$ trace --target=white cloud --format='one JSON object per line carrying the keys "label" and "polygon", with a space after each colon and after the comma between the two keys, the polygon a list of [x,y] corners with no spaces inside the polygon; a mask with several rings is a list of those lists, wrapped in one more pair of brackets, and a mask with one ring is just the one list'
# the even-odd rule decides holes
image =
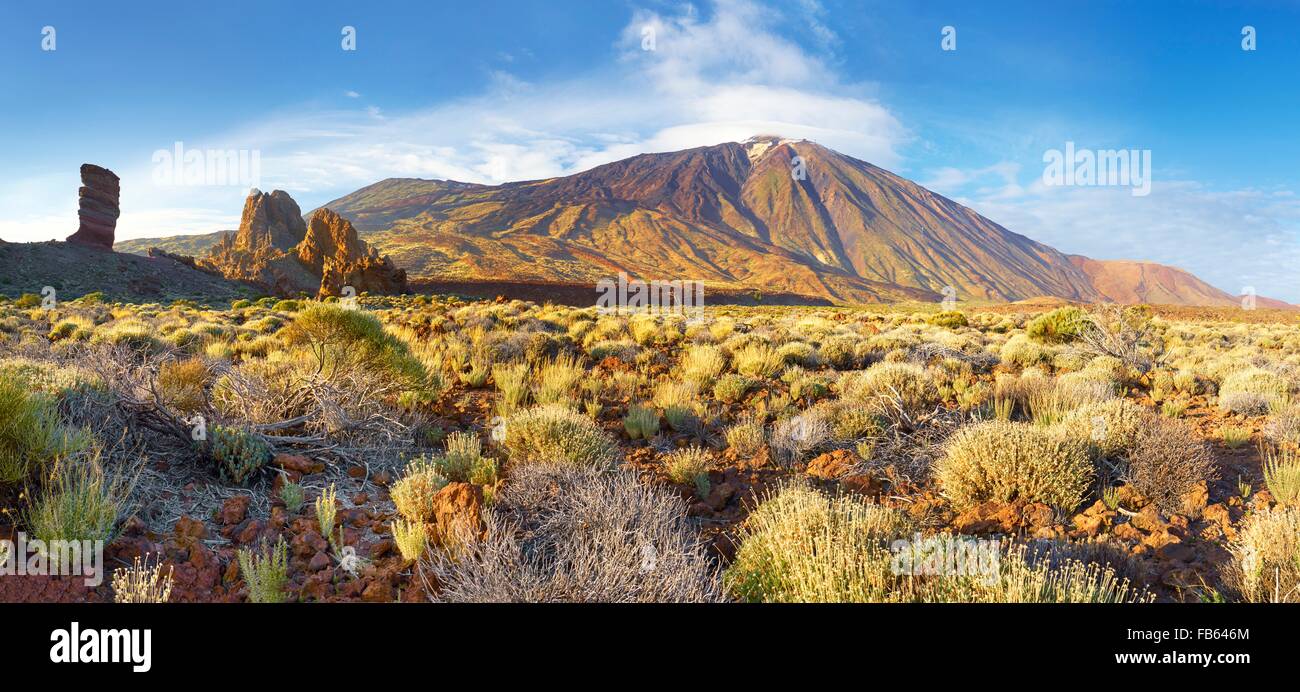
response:
{"label": "white cloud", "polygon": [[988,169],[967,172],[944,169],[931,176],[936,188],[1012,230],[1066,252],[1101,259],[1130,259],[1151,261],[1183,268],[1224,291],[1235,294],[1248,285],[1262,295],[1300,303],[1300,277],[1294,269],[1300,265],[1300,202],[1291,191],[1245,189],[1217,191],[1195,181],[1177,180],[1163,181],[1156,177],[1149,197],[1134,197],[1126,187],[1076,187],[1046,186],[1037,178],[1014,195],[1001,194],[1015,183],[987,186]]}
{"label": "white cloud", "polygon": [[[898,149],[910,136],[895,116],[870,96],[870,85],[842,83],[822,59],[781,36],[787,16],[745,0],[720,0],[707,19],[689,5],[676,15],[637,11],[620,36],[612,36],[619,60],[588,74],[558,82],[530,83],[500,69],[488,75],[482,94],[405,113],[381,108],[382,104],[328,111],[293,108],[228,132],[185,143],[187,148],[258,149],[262,165],[261,188],[285,188],[307,209],[387,177],[448,178],[472,182],[495,183],[564,175],[643,152],[674,150],[743,139],[762,132],[809,139],[889,168],[901,162]],[[244,189],[187,187],[159,189],[151,184],[149,152],[141,152],[139,166],[121,169],[124,215],[118,226],[119,238],[206,232],[236,225]],[[49,205],[0,227],[7,240],[32,240],[45,237]],[[656,51],[641,51],[641,26],[657,27]],[[812,2],[801,9],[814,32],[820,7]],[[75,199],[75,189],[57,191],[64,205]],[[75,200],[66,215],[75,229]],[[61,221],[58,238],[70,232]],[[11,191],[0,189],[0,201]]]}

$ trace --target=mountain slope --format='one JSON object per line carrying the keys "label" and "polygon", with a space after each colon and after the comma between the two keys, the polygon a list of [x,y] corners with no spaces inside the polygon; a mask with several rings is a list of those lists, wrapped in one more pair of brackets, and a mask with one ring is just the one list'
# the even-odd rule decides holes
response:
{"label": "mountain slope", "polygon": [[1121,303],[1141,303],[1216,306],[1240,306],[1239,298],[1212,286],[1184,270],[1174,267],[1148,262],[1124,260],[1096,260],[1078,255],[1069,255],[1070,261],[1088,276],[1099,294],[1106,300]]}
{"label": "mountain slope", "polygon": [[175,255],[196,256],[204,254],[213,246],[219,242],[224,235],[236,233],[234,230],[191,235],[156,238],[142,238],[117,241],[113,247],[114,251],[142,255],[147,255],[150,248],[156,248]]}
{"label": "mountain slope", "polygon": [[[968,208],[887,171],[808,141],[762,136],[746,141],[672,152],[639,155],[568,176],[492,186],[443,180],[389,179],[370,185],[324,205],[352,222],[358,234],[418,281],[502,280],[592,283],[624,272],[636,278],[700,280],[719,288],[805,294],[841,302],[936,300],[952,292],[957,300],[1015,301],[1042,295],[1083,302],[1110,301],[1222,306],[1240,304],[1237,299],[1182,270],[1146,262],[1096,260],[1064,253],[1008,230]],[[190,241],[195,256],[221,238],[214,234]],[[118,246],[131,251],[149,241],[126,241]]]}
{"label": "mountain slope", "polygon": [[[809,142],[766,137],[669,153],[643,154],[566,177],[493,186],[406,179],[388,179],[326,204],[351,219],[370,241],[417,277],[595,281],[623,271],[642,278],[679,278],[811,294],[844,301],[938,299],[950,285],[961,299],[1007,300],[1048,293],[1085,301],[1097,297],[1086,277],[1056,250],[1009,231],[962,206],[888,172]],[[791,174],[799,156],[807,174],[799,181]]]}

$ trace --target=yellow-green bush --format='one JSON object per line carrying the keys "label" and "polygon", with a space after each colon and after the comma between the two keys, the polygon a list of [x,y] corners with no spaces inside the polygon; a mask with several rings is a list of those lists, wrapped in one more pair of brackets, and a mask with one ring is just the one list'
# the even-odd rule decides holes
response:
{"label": "yellow-green bush", "polygon": [[1244,601],[1300,603],[1300,508],[1275,508],[1254,513],[1247,517],[1230,549],[1234,559],[1227,579]]}
{"label": "yellow-green bush", "polygon": [[588,417],[561,406],[549,405],[520,411],[506,419],[503,444],[508,452],[511,464],[528,464],[612,467],[620,457],[616,442]]}
{"label": "yellow-green bush", "polygon": [[961,428],[947,443],[944,454],[935,468],[935,475],[945,496],[960,510],[989,500],[1006,501],[1021,499],[1070,510],[1078,506],[1092,482],[1094,471],[1086,446],[1072,436],[1027,424],[998,421],[988,421]]}

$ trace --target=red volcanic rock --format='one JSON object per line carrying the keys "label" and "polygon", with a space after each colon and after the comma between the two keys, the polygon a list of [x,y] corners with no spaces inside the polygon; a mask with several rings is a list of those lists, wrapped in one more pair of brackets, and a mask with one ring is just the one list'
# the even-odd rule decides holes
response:
{"label": "red volcanic rock", "polygon": [[111,251],[114,241],[116,222],[120,214],[119,204],[120,184],[118,176],[111,171],[96,165],[87,163],[82,165],[80,169],[82,184],[79,190],[79,205],[78,214],[80,222],[79,229],[66,241],[96,247]]}
{"label": "red volcanic rock", "polygon": [[458,537],[467,531],[470,536],[482,537],[484,530],[484,525],[482,517],[483,499],[481,491],[476,485],[460,482],[453,482],[441,489],[433,498],[435,526],[434,541],[441,545],[448,545],[455,542]]}
{"label": "red volcanic rock", "polygon": [[251,497],[247,495],[236,495],[227,499],[223,504],[219,517],[222,523],[226,525],[234,525],[239,524],[244,521],[249,506],[251,501]]}
{"label": "red volcanic rock", "polygon": [[358,293],[401,293],[409,291],[405,271],[395,267],[360,238],[351,223],[330,209],[318,209],[307,224],[303,221],[299,207],[286,192],[278,190],[268,194],[254,189],[247,198],[238,231],[227,235],[209,251],[208,255],[195,261],[199,268],[232,279],[250,282],[269,292],[284,296],[302,293],[314,293],[321,296],[342,295],[344,287],[351,287]]}
{"label": "red volcanic rock", "polygon": [[307,231],[298,204],[284,191],[276,190],[268,194],[254,188],[246,199],[239,228],[232,240],[234,249],[253,252],[266,248],[272,248],[288,251],[300,242]]}

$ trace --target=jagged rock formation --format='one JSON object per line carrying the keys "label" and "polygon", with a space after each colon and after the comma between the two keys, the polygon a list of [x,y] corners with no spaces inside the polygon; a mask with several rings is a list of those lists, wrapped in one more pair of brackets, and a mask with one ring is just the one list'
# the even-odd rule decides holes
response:
{"label": "jagged rock formation", "polygon": [[405,273],[361,240],[350,222],[328,209],[317,209],[309,223],[304,223],[298,206],[286,192],[278,190],[268,193],[253,189],[246,200],[239,229],[233,234],[227,234],[203,257],[196,260],[197,266],[231,279],[249,282],[275,295],[314,294],[324,296],[342,294],[344,286],[350,286],[358,293],[401,293],[409,290]]}
{"label": "jagged rock formation", "polygon": [[79,190],[79,229],[66,240],[112,251],[116,222],[120,214],[119,202],[120,182],[118,176],[108,169],[92,164],[86,163],[81,166],[80,171],[82,185]]}
{"label": "jagged rock formation", "polygon": [[350,222],[331,210],[323,208],[316,211],[308,224],[305,236],[296,248],[298,259],[311,270],[321,274],[319,295],[341,295],[343,287],[351,285],[357,292],[384,293],[399,293],[408,291],[405,271],[394,267],[387,257],[381,257],[377,250],[359,239],[356,230]]}

